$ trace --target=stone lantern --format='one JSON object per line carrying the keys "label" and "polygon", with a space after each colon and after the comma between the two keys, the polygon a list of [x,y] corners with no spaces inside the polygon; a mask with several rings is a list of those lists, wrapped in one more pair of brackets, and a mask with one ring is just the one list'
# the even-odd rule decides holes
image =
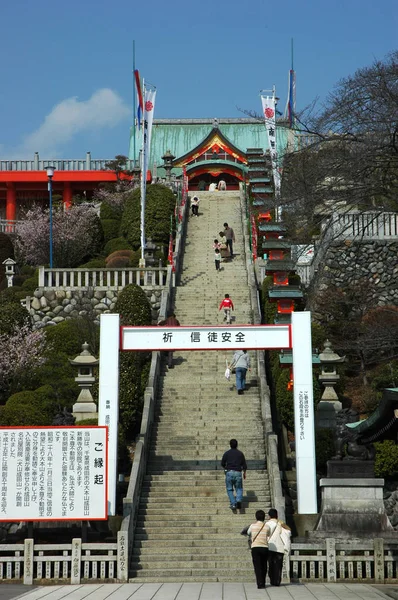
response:
{"label": "stone lantern", "polygon": [[88,350],[89,346],[86,341],[82,346],[82,352],[74,359],[68,359],[71,365],[78,368],[78,375],[75,379],[81,389],[77,401],[73,406],[73,414],[76,418],[76,422],[90,418],[98,418],[97,407],[94,401],[90,390],[95,380],[93,373],[93,368],[99,365],[99,361]]}
{"label": "stone lantern", "polygon": [[170,149],[169,151],[168,149],[162,157],[164,164],[162,165],[166,173],[166,182],[170,182],[171,178],[171,171],[173,167],[173,162],[175,158],[175,156],[171,153]]}
{"label": "stone lantern", "polygon": [[9,258],[5,260],[1,263],[5,266],[5,274],[7,278],[7,282],[9,288],[13,286],[13,278],[15,274],[15,269],[16,261],[10,258]]}
{"label": "stone lantern", "polygon": [[154,266],[154,265],[156,261],[154,254],[156,250],[157,246],[156,245],[152,240],[151,238],[148,238],[146,243],[145,246],[144,254],[145,260],[145,264],[148,266]]}
{"label": "stone lantern", "polygon": [[325,388],[318,406],[317,422],[319,427],[325,427],[330,428],[335,426],[336,415],[342,408],[342,404],[339,400],[335,390],[335,386],[338,382],[340,378],[337,372],[336,365],[344,362],[346,357],[341,357],[336,353],[332,349],[330,341],[326,340],[324,344],[324,350],[319,354],[319,358],[321,366],[321,373],[318,379]]}

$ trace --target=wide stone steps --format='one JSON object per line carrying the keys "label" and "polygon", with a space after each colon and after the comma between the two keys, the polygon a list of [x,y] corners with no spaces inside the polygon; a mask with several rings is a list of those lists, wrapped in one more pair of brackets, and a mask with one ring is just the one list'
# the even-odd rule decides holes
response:
{"label": "wide stone steps", "polygon": [[[174,351],[174,369],[163,368],[160,377],[161,398],[155,410],[146,474],[142,486],[130,566],[132,582],[178,582],[253,581],[253,572],[246,539],[240,535],[241,529],[253,521],[255,511],[260,508],[267,511],[271,505],[268,476],[265,470],[265,441],[258,390],[255,352],[251,352],[252,370],[247,376],[247,388],[242,397],[237,395],[234,375],[229,382],[224,377],[226,362],[232,360],[233,350],[226,348],[222,351]],[[189,220],[181,285],[176,289],[175,312],[182,325],[227,326],[218,307],[225,293],[229,292],[235,305],[233,325],[251,324],[252,315],[242,241],[239,227],[238,194],[201,193],[200,218]],[[231,512],[225,488],[225,474],[220,463],[232,437],[236,436],[249,464],[241,509]],[[222,263],[223,270],[217,273],[214,267],[213,239],[218,237],[225,221],[234,227],[237,241],[233,248],[236,255],[233,261]]]}

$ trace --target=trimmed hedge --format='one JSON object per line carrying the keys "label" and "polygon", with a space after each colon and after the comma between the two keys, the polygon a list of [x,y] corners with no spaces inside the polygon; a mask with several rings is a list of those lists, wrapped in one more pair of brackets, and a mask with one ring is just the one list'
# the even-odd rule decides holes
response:
{"label": "trimmed hedge", "polygon": [[116,238],[118,236],[120,225],[120,219],[102,219],[101,222],[103,230],[104,236],[104,242],[105,244],[112,239]]}
{"label": "trimmed hedge", "polygon": [[95,257],[89,261],[84,264],[80,265],[79,268],[94,268],[96,269],[105,268],[106,266],[105,258],[103,257]]}
{"label": "trimmed hedge", "polygon": [[[154,184],[147,187],[145,215],[146,231],[146,239],[151,238],[155,243],[168,245],[170,232],[170,217],[174,214],[175,202],[175,197],[172,191],[168,187],[158,184]],[[128,240],[135,250],[140,247],[140,189],[136,188],[131,194],[126,201],[123,212],[120,230],[121,235]]]}
{"label": "trimmed hedge", "polygon": [[[122,431],[127,438],[131,438],[138,429],[142,413],[144,392],[147,384],[150,366],[151,354],[144,352],[120,352],[119,379],[119,397],[120,415],[119,419]],[[115,305],[115,312],[121,314],[121,325],[150,325],[152,321],[151,316],[151,307],[143,289],[134,284],[130,284],[121,291]]]}
{"label": "trimmed hedge", "polygon": [[145,293],[142,288],[135,284],[129,284],[121,291],[115,304],[114,312],[121,314],[121,325],[133,325],[137,326],[150,325],[152,322],[151,307]]}
{"label": "trimmed hedge", "polygon": [[104,252],[107,256],[113,253],[114,252],[124,250],[133,250],[133,249],[131,245],[126,239],[122,237],[118,237],[110,240],[106,243],[104,250]]}
{"label": "trimmed hedge", "polygon": [[112,206],[105,201],[102,201],[100,208],[100,218],[102,222],[105,220],[118,220],[120,223],[121,210],[120,208],[113,206]]}
{"label": "trimmed hedge", "polygon": [[51,386],[47,385],[34,390],[27,390],[11,395],[2,411],[1,417],[3,425],[14,426],[22,426],[51,425],[58,408],[57,399]]}
{"label": "trimmed hedge", "polygon": [[[281,422],[286,425],[287,429],[292,432],[294,432],[294,414],[293,391],[287,390],[287,385],[290,379],[290,373],[289,369],[280,369],[280,374],[276,383],[276,403],[278,416]],[[314,411],[321,398],[321,391],[318,379],[318,374],[314,370],[313,375]]]}

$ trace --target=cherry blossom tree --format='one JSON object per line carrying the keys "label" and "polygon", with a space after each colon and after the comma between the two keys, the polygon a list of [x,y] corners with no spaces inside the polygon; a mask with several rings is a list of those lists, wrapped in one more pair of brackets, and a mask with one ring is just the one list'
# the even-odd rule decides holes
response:
{"label": "cherry blossom tree", "polygon": [[[55,267],[65,268],[77,266],[97,253],[101,249],[103,236],[100,221],[93,207],[82,204],[72,207],[64,212],[62,208],[53,209],[53,263]],[[39,206],[35,206],[27,212],[17,226],[17,235],[15,245],[17,256],[29,264],[36,265],[49,264],[49,209],[43,209]]]}

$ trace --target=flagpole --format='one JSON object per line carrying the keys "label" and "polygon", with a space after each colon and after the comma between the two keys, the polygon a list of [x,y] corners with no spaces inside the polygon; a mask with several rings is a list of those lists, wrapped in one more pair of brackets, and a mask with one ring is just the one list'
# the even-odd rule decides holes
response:
{"label": "flagpole", "polygon": [[[146,185],[146,158],[145,154],[146,150],[145,141],[145,136],[146,130],[144,124],[142,127],[142,141],[141,164],[141,259],[144,263],[145,237],[145,207]],[[145,104],[145,81],[143,78],[142,85],[142,89],[144,101]],[[145,107],[142,117],[145,121]]]}
{"label": "flagpole", "polygon": [[133,150],[134,168],[136,165],[136,132],[137,128],[136,117],[136,96],[137,92],[135,80],[135,40],[133,40],[133,130],[134,134],[133,145]]}

